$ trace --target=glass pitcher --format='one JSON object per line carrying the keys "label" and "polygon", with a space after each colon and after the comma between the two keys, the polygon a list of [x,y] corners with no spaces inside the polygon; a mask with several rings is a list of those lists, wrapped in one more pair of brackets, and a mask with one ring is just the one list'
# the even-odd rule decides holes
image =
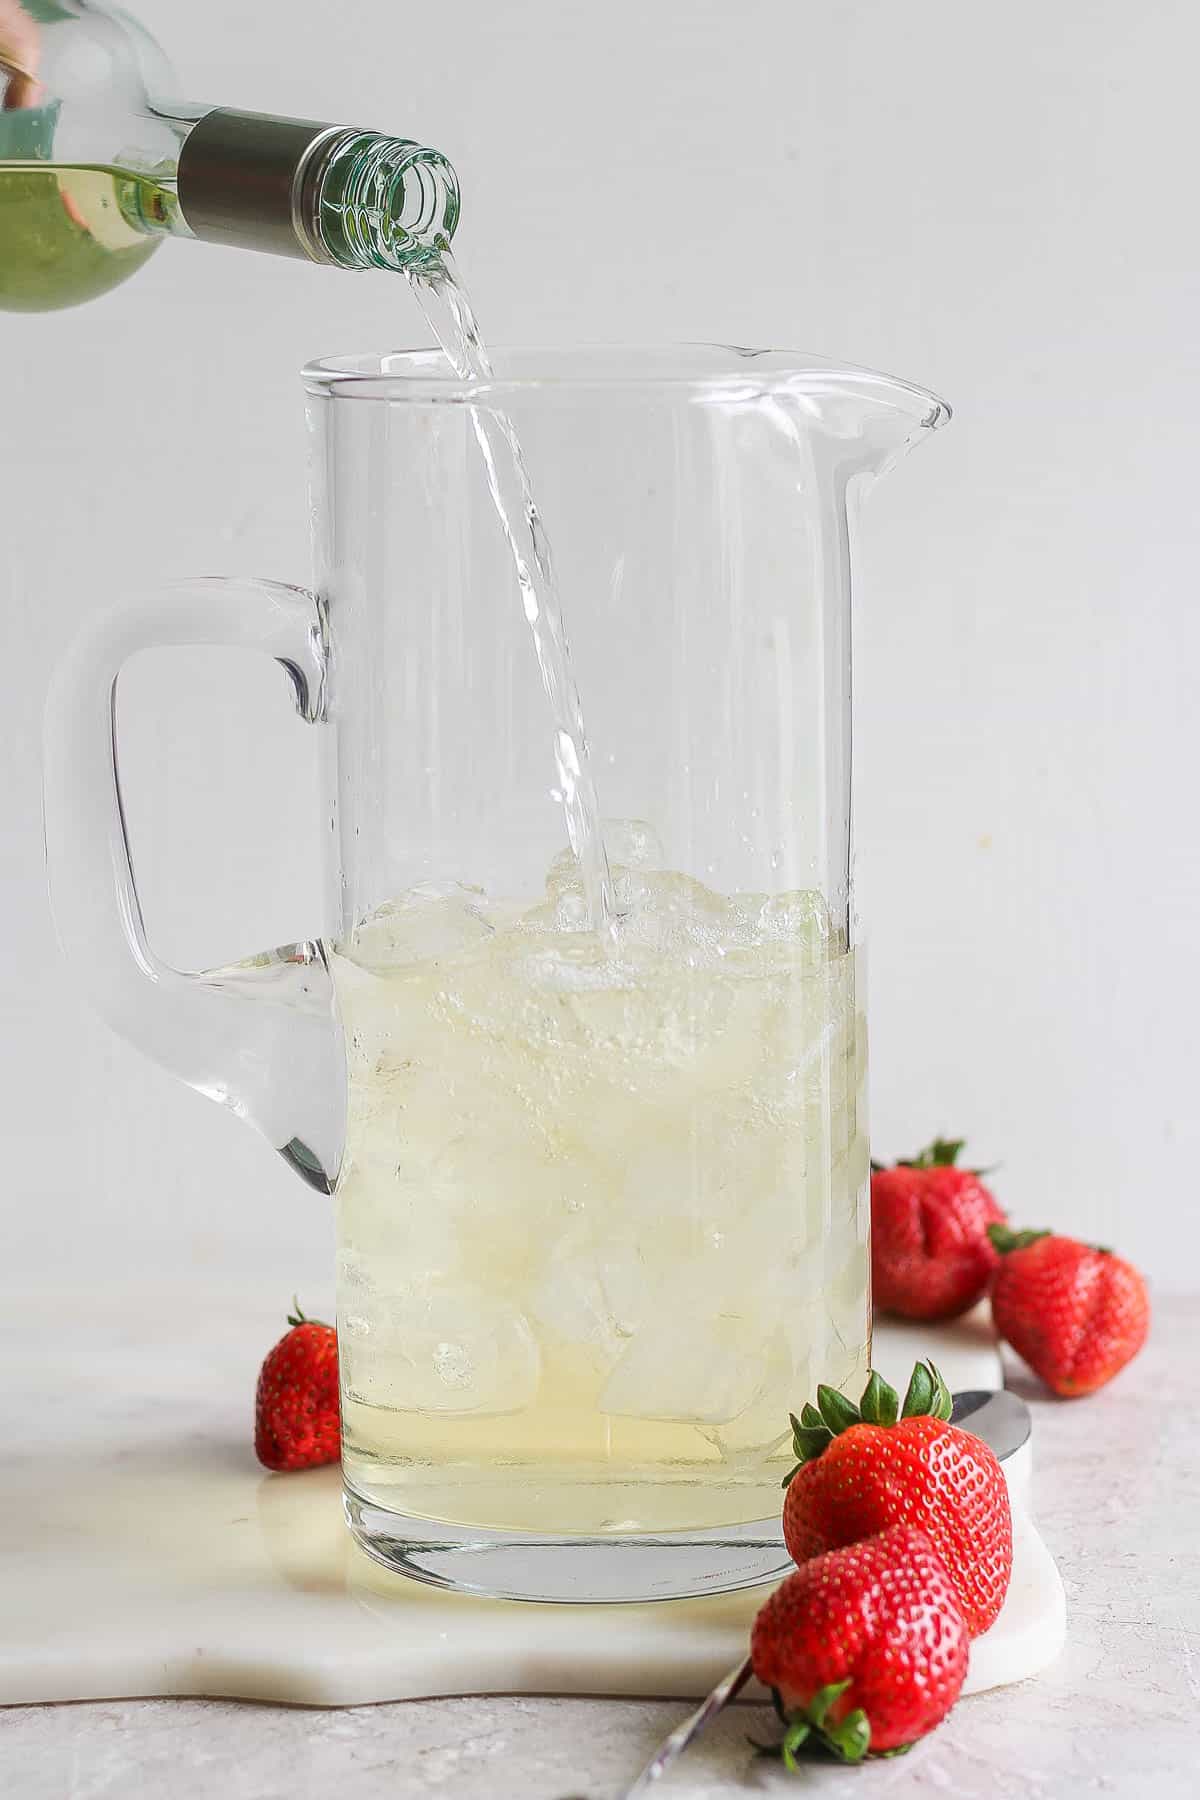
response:
{"label": "glass pitcher", "polygon": [[[57,677],[48,709],[46,824],[54,913],[76,971],[113,1027],[185,1080],[247,1118],[338,1211],[338,1314],[346,1515],[362,1547],[391,1566],[440,1585],[529,1599],[643,1599],[719,1591],[773,1579],[789,1566],[779,1530],[780,1482],[791,1463],[788,1418],[822,1381],[857,1393],[870,1359],[864,1016],[851,885],[850,530],[855,493],[949,415],[934,396],[896,380],[808,357],[716,347],[664,352],[498,353],[493,378],[463,381],[434,352],[333,360],[305,371],[312,456],[316,592],[261,581],[201,579],[122,605],[84,634]],[[323,745],[327,907],[313,938],[201,975],[165,967],[147,940],[130,861],[114,752],[114,693],[122,663],[139,648],[167,644],[245,644],[277,658]],[[497,442],[520,443],[530,476],[522,529],[550,532],[601,824],[604,906],[589,898],[585,849],[567,842],[562,732],[547,699],[535,610],[496,508],[494,454]]]}

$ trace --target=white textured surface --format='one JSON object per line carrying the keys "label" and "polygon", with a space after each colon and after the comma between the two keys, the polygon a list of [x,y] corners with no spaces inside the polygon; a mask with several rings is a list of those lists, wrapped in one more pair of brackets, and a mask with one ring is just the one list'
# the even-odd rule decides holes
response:
{"label": "white textured surface", "polygon": [[[1181,1299],[1160,1303],[1149,1348],[1111,1388],[1088,1402],[1055,1403],[1028,1386],[1039,1450],[1035,1495],[1041,1525],[1067,1579],[1072,1631],[1063,1657],[1034,1681],[965,1700],[937,1733],[907,1757],[849,1776],[837,1769],[810,1770],[799,1784],[750,1759],[744,1734],[764,1735],[771,1721],[762,1707],[740,1706],[713,1727],[661,1789],[665,1800],[711,1800],[743,1792],[845,1795],[850,1787],[898,1800],[983,1800],[1194,1800],[1199,1753],[1200,1571],[1195,1553],[1194,1495],[1200,1482],[1200,1403],[1177,1373],[1200,1355],[1200,1305]],[[680,1713],[679,1702],[498,1696],[321,1711],[214,1701],[142,1701],[0,1710],[0,1789],[24,1800],[127,1800],[132,1791],[179,1800],[314,1800],[419,1800],[436,1794],[454,1800],[558,1800],[568,1793],[613,1800]]]}
{"label": "white textured surface", "polygon": [[[275,1329],[255,1303],[224,1302],[195,1339],[205,1302],[194,1289],[146,1303],[135,1295],[11,1297],[1,1312],[8,1370],[21,1379],[29,1424],[0,1491],[0,1702],[72,1700],[139,1694],[227,1695],[317,1704],[346,1704],[465,1692],[503,1691],[701,1695],[740,1655],[762,1591],[682,1604],[612,1608],[524,1607],[445,1594],[384,1572],[354,1547],[342,1521],[337,1470],[264,1477],[251,1454],[247,1413],[255,1364]],[[1019,1526],[1014,1580],[1004,1615],[973,1655],[970,1679],[974,1689],[1019,1678],[1053,1657],[1061,1643],[1061,1587],[1020,1503],[1028,1457],[1014,1471]],[[1000,1364],[986,1331],[973,1319],[948,1329],[886,1328],[878,1335],[877,1363],[899,1381],[916,1355],[933,1351],[954,1388],[996,1386]]]}

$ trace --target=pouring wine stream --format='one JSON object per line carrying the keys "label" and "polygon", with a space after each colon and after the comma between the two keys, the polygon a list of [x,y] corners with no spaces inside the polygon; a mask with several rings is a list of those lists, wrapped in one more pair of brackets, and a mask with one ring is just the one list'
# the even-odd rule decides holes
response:
{"label": "pouring wine stream", "polygon": [[[570,845],[579,863],[591,927],[602,931],[614,917],[611,881],[580,698],[571,663],[549,539],[537,505],[524,455],[514,425],[504,412],[472,406],[472,424],[484,463],[489,489],[512,559],[552,718],[554,759]],[[494,374],[468,294],[448,248],[435,268],[409,274],[413,290],[428,325],[456,374],[463,380],[486,380]]]}

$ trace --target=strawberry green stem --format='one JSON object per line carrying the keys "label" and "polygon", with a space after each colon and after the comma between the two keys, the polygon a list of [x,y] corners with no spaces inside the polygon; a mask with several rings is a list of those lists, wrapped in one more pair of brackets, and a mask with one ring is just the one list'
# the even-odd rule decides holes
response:
{"label": "strawberry green stem", "polygon": [[[932,1144],[923,1149],[914,1157],[900,1160],[895,1166],[920,1170],[942,1167],[956,1167],[960,1155],[965,1147],[965,1140],[951,1140],[936,1138]],[[992,1165],[986,1168],[977,1168],[965,1171],[979,1178],[992,1174],[999,1165]],[[872,1162],[871,1167],[873,1172],[879,1173],[886,1166]]]}
{"label": "strawberry green stem", "polygon": [[851,1677],[841,1681],[825,1686],[817,1692],[807,1706],[789,1713],[784,1710],[778,1690],[773,1690],[773,1699],[776,1711],[785,1727],[783,1738],[775,1745],[764,1745],[751,1741],[760,1753],[780,1757],[789,1773],[799,1773],[796,1751],[804,1747],[822,1749],[846,1764],[859,1764],[868,1753],[870,1744],[870,1726],[864,1711],[857,1707],[835,1724],[829,1721],[830,1710],[851,1684]]}
{"label": "strawberry green stem", "polygon": [[799,1417],[789,1415],[793,1436],[793,1450],[799,1461],[781,1483],[786,1488],[804,1464],[818,1459],[835,1437],[859,1424],[892,1426],[902,1419],[925,1415],[949,1422],[954,1404],[946,1382],[934,1364],[928,1361],[915,1365],[902,1406],[897,1392],[874,1370],[857,1406],[837,1390],[824,1384],[818,1385],[816,1406],[806,1403]]}
{"label": "strawberry green stem", "polygon": [[[1002,1254],[1007,1254],[1015,1250],[1026,1248],[1052,1234],[1048,1229],[1034,1229],[1013,1231],[1006,1226],[998,1224],[990,1224],[987,1228],[989,1238],[994,1247]],[[1098,1254],[1110,1256],[1115,1254],[1111,1246],[1099,1244],[1086,1246]]]}
{"label": "strawberry green stem", "polygon": [[1045,1229],[1015,1231],[1003,1224],[993,1223],[987,1226],[987,1234],[994,1248],[1002,1255],[1026,1248],[1051,1234]]}
{"label": "strawberry green stem", "polygon": [[898,1166],[917,1168],[950,1167],[955,1166],[959,1155],[965,1146],[965,1140],[950,1140],[935,1138],[933,1143],[918,1153],[916,1157],[903,1160]]}
{"label": "strawberry green stem", "polygon": [[322,1320],[310,1319],[304,1314],[296,1296],[293,1295],[293,1311],[287,1315],[287,1323],[294,1328],[308,1323],[324,1329],[331,1329],[327,1322]]}

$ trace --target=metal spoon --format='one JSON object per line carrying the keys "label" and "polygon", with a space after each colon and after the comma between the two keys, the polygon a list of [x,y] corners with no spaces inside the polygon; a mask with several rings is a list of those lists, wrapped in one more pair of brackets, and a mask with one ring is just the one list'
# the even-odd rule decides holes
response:
{"label": "metal spoon", "polygon": [[[954,1395],[951,1421],[985,1441],[1002,1462],[1027,1442],[1032,1425],[1028,1406],[1016,1395],[1005,1390],[965,1390]],[[699,1707],[667,1736],[625,1795],[624,1800],[641,1800],[702,1730],[747,1683],[753,1674],[749,1657],[725,1675]]]}

